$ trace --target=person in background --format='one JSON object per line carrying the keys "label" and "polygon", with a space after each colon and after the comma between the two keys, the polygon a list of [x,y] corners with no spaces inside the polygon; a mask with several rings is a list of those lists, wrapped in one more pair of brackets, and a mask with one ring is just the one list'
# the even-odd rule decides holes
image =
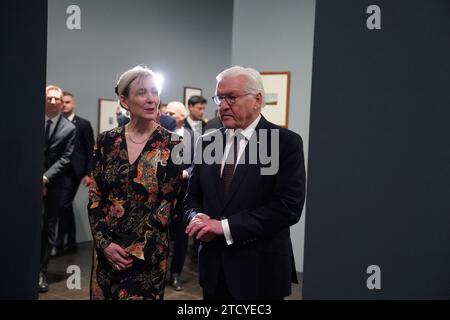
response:
{"label": "person in background", "polygon": [[[207,101],[203,96],[195,95],[188,98],[188,108],[189,114],[185,120],[185,127],[192,130],[194,133],[194,141],[197,141],[198,137],[202,135],[205,131],[205,126],[207,122],[203,119],[206,107]],[[195,264],[197,263],[199,242],[198,240],[194,238],[190,247],[190,251],[191,261]]]}
{"label": "person in background", "polygon": [[176,125],[176,120],[166,114],[166,110],[167,106],[166,104],[160,104],[159,111],[159,122],[161,125],[161,126],[170,131],[175,132],[177,126]]}
{"label": "person in background", "polygon": [[63,203],[63,207],[59,217],[58,225],[58,229],[54,255],[58,255],[68,253],[72,253],[77,251],[76,237],[76,227],[73,206],[73,201],[81,182],[85,187],[89,187],[90,175],[92,168],[94,141],[94,136],[92,127],[89,121],[75,114],[76,106],[76,102],[72,93],[65,91],[63,93],[63,107],[62,112],[65,118],[75,125],[76,129],[75,147],[71,156],[69,169],[70,183],[67,188],[61,190],[61,195]]}
{"label": "person in background", "polygon": [[112,299],[155,300],[163,300],[169,250],[169,226],[176,203],[182,175],[181,165],[173,161],[172,150],[180,141],[157,123],[161,89],[152,71],[145,67],[137,66],[123,73],[119,78],[115,91],[122,107],[130,111],[130,123],[102,133],[98,136],[95,152],[94,166],[89,196],[88,213],[95,246],[95,255],[91,279],[91,299],[108,300]]}
{"label": "person in background", "polygon": [[176,128],[177,128],[176,121],[171,117],[165,114],[161,114],[160,117],[159,121],[161,125],[161,126],[170,131],[175,132]]}
{"label": "person in background", "polygon": [[[171,233],[173,241],[172,259],[170,265],[170,274],[168,278],[168,283],[177,291],[183,290],[180,278],[185,260],[189,238],[185,232],[185,226],[182,206],[186,191],[188,178],[192,168],[192,162],[190,162],[183,165],[183,179],[174,213],[174,217],[171,226]],[[194,133],[189,129],[183,126],[187,114],[187,110],[183,103],[176,101],[168,103],[166,110],[166,114],[176,120],[176,128],[175,133],[182,137],[184,142],[186,145],[186,151],[190,152],[192,161],[193,159]]]}
{"label": "person in background", "polygon": [[66,194],[70,188],[71,180],[69,172],[70,166],[70,161],[75,145],[76,127],[61,114],[63,106],[63,91],[58,87],[50,84],[46,89],[45,115],[44,152],[43,195],[43,217],[40,260],[39,287],[39,292],[47,292],[48,288],[47,273],[49,260],[52,249],[56,243],[56,233],[57,223],[64,204],[62,195]]}
{"label": "person in background", "polygon": [[204,126],[206,123],[203,118],[207,102],[205,98],[201,96],[196,95],[192,96],[188,99],[188,106],[189,114],[185,120],[184,126],[192,130],[198,136],[204,133]]}
{"label": "person in background", "polygon": [[120,106],[118,106],[116,110],[116,114],[118,126],[123,126],[127,124],[130,120],[130,118],[122,112],[122,110]]}
{"label": "person in background", "polygon": [[223,127],[223,124],[218,113],[218,110],[216,110],[214,118],[208,121],[204,127],[205,132],[209,130],[218,129]]}
{"label": "person in background", "polygon": [[[225,143],[219,142],[224,151],[217,163],[209,164],[203,161],[195,163],[189,180],[187,193],[184,204],[186,218],[189,223],[186,229],[187,234],[201,241],[199,252],[199,278],[205,300],[280,300],[291,294],[291,281],[297,281],[289,227],[298,222],[301,215],[305,197],[305,171],[302,139],[298,134],[269,122],[261,114],[261,109],[264,105],[265,95],[262,79],[259,72],[251,68],[233,67],[220,73],[217,77],[216,93],[214,100],[219,107],[220,115],[224,128],[201,137],[197,143],[196,152],[210,148],[212,141],[208,136],[215,133],[220,135]],[[266,163],[262,163],[251,145],[271,151],[271,164],[277,169],[265,174]],[[248,159],[257,159],[256,164]]]}

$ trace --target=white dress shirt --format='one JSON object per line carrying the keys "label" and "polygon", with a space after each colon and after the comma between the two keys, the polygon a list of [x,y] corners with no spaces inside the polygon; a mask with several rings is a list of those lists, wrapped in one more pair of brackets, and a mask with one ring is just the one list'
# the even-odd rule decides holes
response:
{"label": "white dress shirt", "polygon": [[193,131],[201,135],[202,133],[202,124],[201,120],[197,120],[197,121],[190,118],[192,117],[188,116],[187,119],[187,121],[191,127]]}
{"label": "white dress shirt", "polygon": [[48,119],[49,120],[51,120],[51,122],[49,134],[50,138],[52,136],[54,129],[55,131],[56,124],[58,121],[61,115],[59,112],[59,114],[52,118],[49,118],[46,114],[45,118],[44,129],[45,132],[45,127],[46,127]]}
{"label": "white dress shirt", "polygon": [[75,113],[72,113],[71,115],[66,118],[67,119],[71,122],[73,122],[74,116],[75,118]]}
{"label": "white dress shirt", "polygon": [[[245,150],[246,145],[255,131],[255,129],[261,118],[260,114],[246,129],[242,130],[236,130],[246,138],[244,139],[238,139],[239,143],[238,152],[237,162],[235,165],[235,169],[238,163]],[[234,137],[237,132],[233,129],[227,129],[225,132],[226,139],[226,144],[222,161],[221,170],[221,176],[222,174],[223,170],[227,157],[232,145]],[[228,223],[228,219],[222,219],[221,222],[227,244],[230,245],[234,243]]]}
{"label": "white dress shirt", "polygon": [[175,132],[177,134],[182,137],[184,137],[184,131],[185,131],[183,126],[181,127],[176,129]]}

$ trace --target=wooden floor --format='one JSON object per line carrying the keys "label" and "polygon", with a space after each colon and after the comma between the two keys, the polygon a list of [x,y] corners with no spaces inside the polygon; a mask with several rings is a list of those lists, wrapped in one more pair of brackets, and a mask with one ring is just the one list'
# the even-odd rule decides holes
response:
{"label": "wooden floor", "polygon": [[[60,257],[51,258],[48,271],[49,291],[39,295],[39,300],[89,300],[89,285],[92,260],[92,241],[79,244],[77,253],[65,255]],[[165,294],[165,300],[202,300],[202,290],[198,283],[197,271],[196,270],[197,266],[187,257],[185,265],[181,276],[183,291],[175,291],[169,286],[166,287]],[[81,269],[81,289],[68,289],[67,280],[71,274],[67,273],[68,267],[72,265],[77,266]],[[300,285],[293,284],[292,291],[292,295],[286,298],[288,300],[301,300],[301,276],[300,278]]]}

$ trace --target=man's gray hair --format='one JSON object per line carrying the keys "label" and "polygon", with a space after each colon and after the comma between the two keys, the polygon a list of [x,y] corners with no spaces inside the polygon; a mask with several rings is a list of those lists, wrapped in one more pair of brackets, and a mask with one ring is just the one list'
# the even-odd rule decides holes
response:
{"label": "man's gray hair", "polygon": [[262,78],[259,72],[252,68],[246,68],[239,66],[234,66],[227,69],[218,74],[216,78],[218,84],[223,79],[236,77],[240,76],[244,76],[247,80],[247,87],[243,89],[248,93],[256,94],[261,93],[262,97],[262,101],[261,108],[265,106],[265,92]]}

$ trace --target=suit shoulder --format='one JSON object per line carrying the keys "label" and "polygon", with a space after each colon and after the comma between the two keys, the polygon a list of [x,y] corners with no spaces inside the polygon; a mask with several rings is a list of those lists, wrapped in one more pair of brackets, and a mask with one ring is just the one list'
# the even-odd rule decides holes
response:
{"label": "suit shoulder", "polygon": [[303,143],[301,136],[297,133],[287,128],[279,126],[266,120],[266,128],[270,130],[274,129],[279,130],[279,135],[281,142],[283,141],[287,141],[290,143]]}
{"label": "suit shoulder", "polygon": [[76,128],[74,124],[63,116],[61,116],[61,121],[64,127],[65,127],[70,131],[75,130]]}
{"label": "suit shoulder", "polygon": [[301,136],[297,133],[293,131],[283,127],[279,127],[280,129],[280,138],[283,139],[284,139],[292,143],[303,143]]}
{"label": "suit shoulder", "polygon": [[85,126],[89,126],[91,125],[90,121],[84,118],[77,116],[75,117],[77,117],[77,121],[78,121],[80,125]]}

